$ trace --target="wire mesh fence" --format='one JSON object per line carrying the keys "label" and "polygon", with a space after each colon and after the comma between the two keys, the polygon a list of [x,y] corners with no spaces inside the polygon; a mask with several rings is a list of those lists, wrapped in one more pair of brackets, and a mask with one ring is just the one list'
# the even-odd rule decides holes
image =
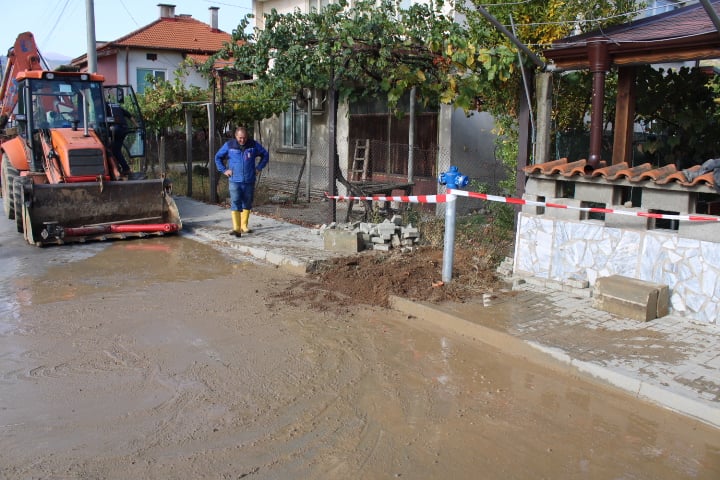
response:
{"label": "wire mesh fence", "polygon": [[[261,176],[259,183],[282,194],[286,198],[296,201],[322,197],[331,190],[330,147],[328,140],[315,138],[310,147],[311,154],[309,163],[303,150],[288,151],[273,145],[269,147],[271,160]],[[177,191],[184,192],[190,187],[194,197],[205,199],[209,198],[211,188],[209,182],[210,168],[215,168],[205,132],[193,134],[192,151],[192,167],[188,168],[186,139],[184,134],[167,135],[163,141],[156,137],[148,138],[146,156],[142,163],[136,163],[136,169],[153,176],[165,173],[173,178]],[[501,193],[500,182],[507,177],[506,168],[494,156],[487,160],[472,159],[463,163],[453,159],[450,149],[435,145],[428,148],[413,147],[412,180],[417,185],[425,183],[425,188],[442,188],[437,186],[438,175],[455,165],[474,182],[471,187],[480,185],[488,193]],[[410,145],[406,143],[391,143],[371,139],[367,157],[368,167],[368,180],[402,182],[408,179]],[[351,175],[356,139],[345,136],[338,138],[336,153],[341,173],[346,180],[359,180]],[[220,199],[224,188],[223,178],[218,178],[218,187]],[[338,181],[335,190],[342,194],[347,194],[342,184]],[[226,139],[217,137],[215,143],[217,150]]]}

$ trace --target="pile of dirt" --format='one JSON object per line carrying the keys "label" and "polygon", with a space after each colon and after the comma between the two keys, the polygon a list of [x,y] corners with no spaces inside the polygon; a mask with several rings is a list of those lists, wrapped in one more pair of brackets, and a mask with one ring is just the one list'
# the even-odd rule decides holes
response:
{"label": "pile of dirt", "polygon": [[[436,303],[447,301],[464,301],[507,286],[497,273],[498,262],[512,252],[511,238],[501,234],[489,224],[478,226],[476,231],[457,233],[456,238],[451,282],[442,283],[443,255],[443,225],[440,221],[430,228],[420,226],[422,245],[407,253],[396,249],[387,252],[367,251],[330,261],[283,294],[290,301],[310,300],[316,309],[325,309],[330,303],[336,307],[364,304],[388,307],[390,295]],[[301,204],[264,202],[253,209],[261,215],[309,227],[319,227],[327,217],[327,204],[318,202]],[[346,205],[338,203],[337,217],[340,222],[345,219]],[[362,208],[353,210],[353,220],[362,220]]]}
{"label": "pile of dirt", "polygon": [[337,258],[322,265],[318,271],[303,278],[286,291],[278,294],[287,302],[309,302],[313,308],[320,310],[334,309],[361,304],[388,307],[390,295],[435,303],[450,301],[462,302],[489,292],[494,292],[508,285],[497,275],[495,265],[490,263],[480,250],[469,248],[456,248],[454,258],[451,282],[442,283],[443,250],[435,247],[424,246],[404,254],[398,250],[387,252],[366,251],[352,256]]}

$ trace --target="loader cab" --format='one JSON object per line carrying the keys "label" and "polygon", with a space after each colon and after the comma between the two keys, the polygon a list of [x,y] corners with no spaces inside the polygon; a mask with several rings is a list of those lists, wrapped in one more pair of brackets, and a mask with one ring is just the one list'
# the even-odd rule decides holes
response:
{"label": "loader cab", "polygon": [[111,130],[124,129],[124,137],[122,141],[122,149],[127,161],[145,157],[146,143],[146,128],[136,96],[131,85],[104,85],[103,94],[107,110],[107,121]]}
{"label": "loader cab", "polygon": [[52,129],[62,129],[83,130],[87,137],[92,130],[98,135],[103,143],[108,144],[109,132],[103,100],[102,83],[88,74],[67,73],[40,71],[25,72],[18,79],[18,104],[15,119],[19,134],[26,142],[34,157],[29,160],[29,170],[39,172],[43,170],[43,149],[41,145],[41,134],[45,134]]}

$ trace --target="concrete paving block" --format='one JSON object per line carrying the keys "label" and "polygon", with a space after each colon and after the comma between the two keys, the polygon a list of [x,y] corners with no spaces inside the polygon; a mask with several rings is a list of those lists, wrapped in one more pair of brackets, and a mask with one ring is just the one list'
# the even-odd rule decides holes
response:
{"label": "concrete paving block", "polygon": [[399,235],[396,234],[392,236],[391,241],[391,245],[394,247],[398,247],[401,245],[401,241]]}
{"label": "concrete paving block", "polygon": [[394,234],[397,228],[397,227],[394,223],[390,222],[386,219],[385,221],[377,225],[378,233],[381,235],[390,235]]}
{"label": "concrete paving block", "polygon": [[323,232],[324,250],[339,252],[356,253],[362,250],[364,245],[361,233],[335,229],[328,229]]}
{"label": "concrete paving block", "polygon": [[669,291],[667,286],[620,275],[610,275],[612,276],[598,278],[595,284],[593,294],[593,303],[595,308],[628,318],[643,321],[647,321],[658,318],[658,313],[668,314]]}

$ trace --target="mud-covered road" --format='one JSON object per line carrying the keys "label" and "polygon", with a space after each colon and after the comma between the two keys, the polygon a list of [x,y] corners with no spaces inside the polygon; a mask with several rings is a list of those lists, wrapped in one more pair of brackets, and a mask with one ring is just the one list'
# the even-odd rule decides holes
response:
{"label": "mud-covered road", "polygon": [[0,258],[3,263],[0,284],[0,479],[235,479],[524,478],[720,479],[720,435],[717,430],[576,378],[570,378],[425,325],[398,312],[373,307],[313,309],[298,303],[296,290],[289,305],[283,294],[306,284],[281,269],[230,257],[192,240],[178,237],[39,249],[24,245],[3,219],[0,234]]}

